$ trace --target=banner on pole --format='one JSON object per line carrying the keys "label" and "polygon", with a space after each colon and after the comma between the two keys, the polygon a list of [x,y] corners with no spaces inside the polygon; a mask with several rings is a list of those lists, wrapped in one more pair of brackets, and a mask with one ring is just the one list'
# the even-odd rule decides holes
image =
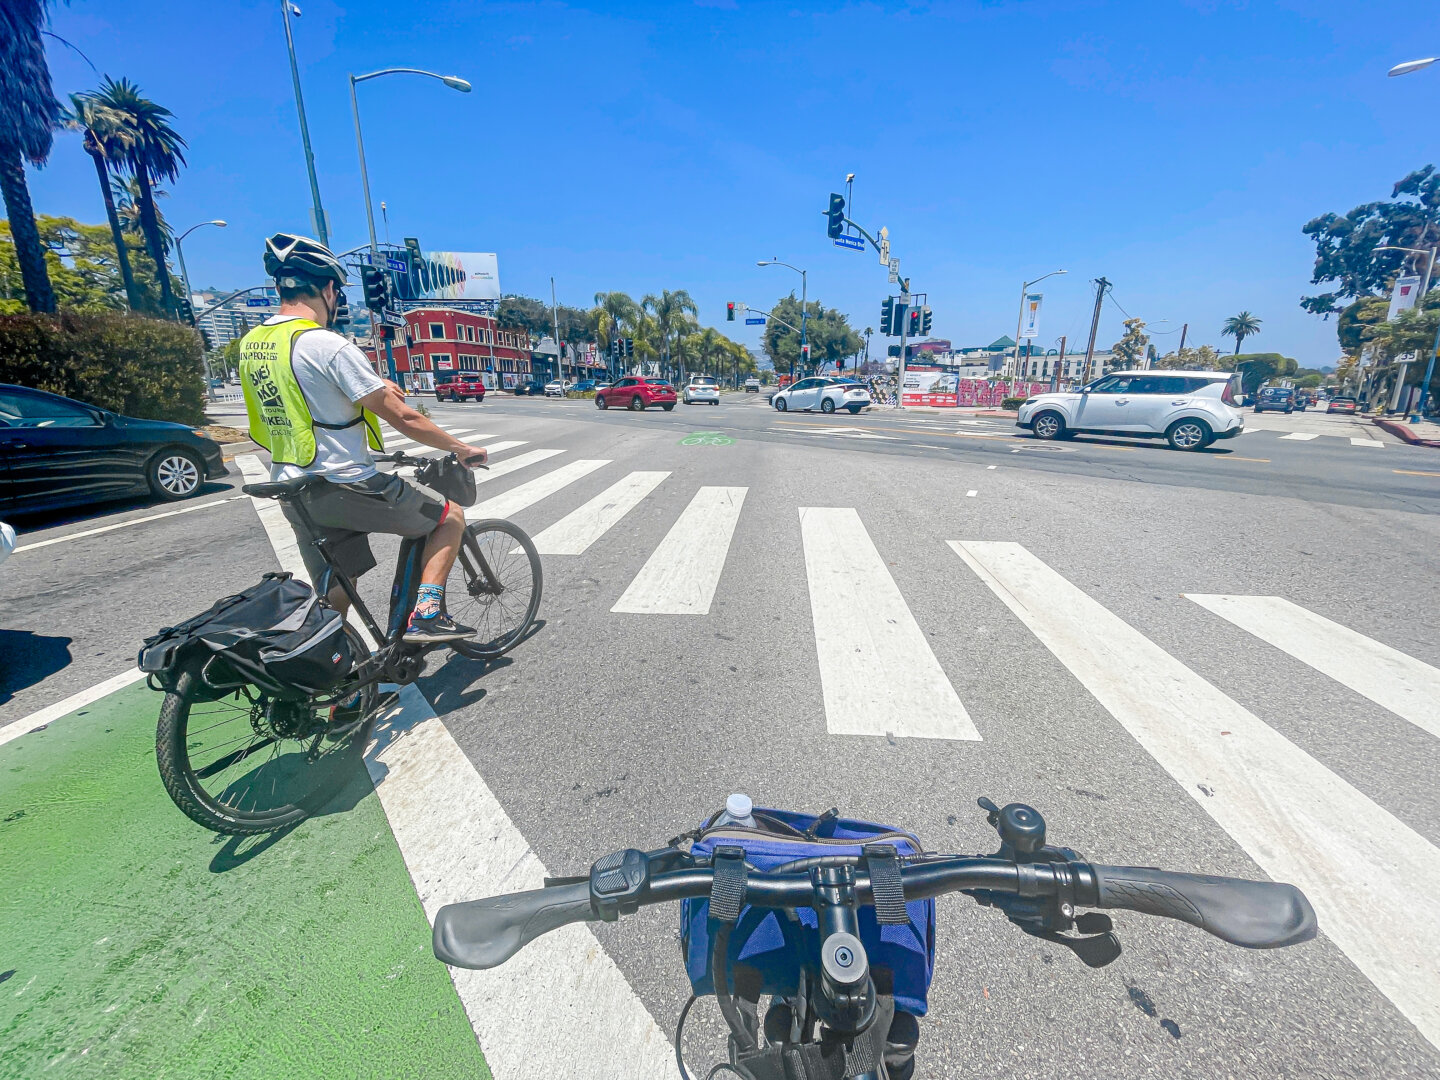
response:
{"label": "banner on pole", "polygon": [[1043,294],[1027,294],[1025,301],[1025,310],[1020,337],[1032,339],[1038,337],[1038,315],[1043,298]]}
{"label": "banner on pole", "polygon": [[1387,317],[1387,321],[1393,321],[1399,313],[1415,306],[1418,296],[1418,292],[1421,279],[1419,275],[1398,277],[1393,290]]}

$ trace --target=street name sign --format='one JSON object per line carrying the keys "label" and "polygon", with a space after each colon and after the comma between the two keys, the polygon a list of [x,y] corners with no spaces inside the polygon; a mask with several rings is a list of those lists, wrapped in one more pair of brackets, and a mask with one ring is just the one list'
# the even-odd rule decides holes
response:
{"label": "street name sign", "polygon": [[842,236],[834,239],[834,245],[856,250],[864,251],[864,238],[847,236]]}
{"label": "street name sign", "polygon": [[747,317],[745,321],[746,325],[763,325],[767,320],[763,317]]}
{"label": "street name sign", "polygon": [[270,299],[266,297],[250,297],[246,299],[246,305],[250,307],[266,307],[270,306]]}

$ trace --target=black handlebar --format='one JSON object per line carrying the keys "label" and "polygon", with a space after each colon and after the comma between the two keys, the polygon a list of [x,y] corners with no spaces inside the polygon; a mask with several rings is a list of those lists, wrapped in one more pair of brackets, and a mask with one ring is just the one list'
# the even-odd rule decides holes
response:
{"label": "black handlebar", "polygon": [[[1277,948],[1310,940],[1317,932],[1315,913],[1303,893],[1292,885],[1170,872],[1152,868],[1102,866],[1078,861],[1035,863],[988,857],[928,858],[902,866],[901,878],[907,901],[967,890],[1045,898],[1066,895],[1083,907],[1124,909],[1186,921],[1230,943],[1247,948]],[[589,880],[445,906],[437,913],[432,940],[436,957],[453,966],[483,969],[501,964],[534,938],[570,923],[599,920],[605,917],[593,902]],[[813,906],[815,885],[808,873],[768,873],[751,870],[746,881],[745,903],[762,908],[796,908]],[[699,867],[652,875],[634,906],[710,896],[715,871]],[[869,874],[861,869],[855,874],[855,893],[858,904],[874,904]]]}
{"label": "black handlebar", "polygon": [[[373,460],[391,463],[399,466],[420,468],[433,463],[438,459],[426,457],[414,457],[399,451],[378,456]],[[464,463],[473,468],[489,469],[488,465],[477,460],[478,456],[467,459]],[[449,457],[459,462],[458,455],[451,453]]]}

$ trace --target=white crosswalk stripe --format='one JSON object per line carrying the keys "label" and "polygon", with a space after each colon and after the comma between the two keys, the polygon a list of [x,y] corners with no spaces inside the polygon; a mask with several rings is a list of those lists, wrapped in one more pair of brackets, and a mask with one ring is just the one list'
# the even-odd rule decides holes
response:
{"label": "white crosswalk stripe", "polygon": [[544,555],[578,555],[584,552],[652,492],[671,474],[667,471],[653,472],[637,471],[629,474],[597,496],[533,538],[537,551]]}
{"label": "white crosswalk stripe", "polygon": [[939,663],[857,513],[853,508],[803,508],[799,510],[806,570],[827,725],[832,734],[979,740],[980,736]]}
{"label": "white crosswalk stripe", "polygon": [[1440,1046],[1440,922],[1417,916],[1417,902],[1440,891],[1440,849],[1069,582],[1017,543],[950,541],[953,548],[997,596],[1169,774],[1273,879],[1298,884],[1316,909],[1320,927],[1433,1044]]}
{"label": "white crosswalk stripe", "polygon": [[744,487],[702,487],[610,611],[643,614],[708,614],[724,566],[732,537],[748,489]]}
{"label": "white crosswalk stripe", "polygon": [[1316,439],[1320,437],[1319,433],[1297,432],[1291,432],[1280,437],[1281,439],[1299,441],[1308,441]]}
{"label": "white crosswalk stripe", "polygon": [[1440,670],[1280,597],[1186,594],[1191,600],[1435,736],[1440,737]]}
{"label": "white crosswalk stripe", "polygon": [[584,459],[571,462],[466,510],[467,520],[477,521],[483,518],[507,518],[548,497],[571,483],[608,464],[609,460]]}
{"label": "white crosswalk stripe", "polygon": [[490,464],[488,470],[477,471],[475,477],[477,484],[487,483],[533,464],[543,461],[563,453],[563,451],[556,449],[537,449]]}
{"label": "white crosswalk stripe", "polygon": [[1386,444],[1378,440],[1366,438],[1354,437],[1350,437],[1350,444],[1355,446],[1382,447]]}

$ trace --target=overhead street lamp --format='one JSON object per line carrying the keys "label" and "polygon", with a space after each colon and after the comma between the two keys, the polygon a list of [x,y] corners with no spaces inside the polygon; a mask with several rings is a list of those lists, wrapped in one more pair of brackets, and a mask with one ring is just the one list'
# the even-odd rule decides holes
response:
{"label": "overhead street lamp", "polygon": [[[379,266],[379,258],[370,188],[357,98],[355,87],[358,83],[386,75],[405,73],[420,75],[435,79],[460,92],[469,93],[472,88],[468,81],[457,76],[440,74],[417,68],[398,67],[383,69],[361,75],[352,74],[348,76],[366,210],[370,252],[372,266]],[[390,337],[386,333],[385,340],[387,365],[390,379],[396,381],[396,372]]]}
{"label": "overhead street lamp", "polygon": [[175,244],[185,290],[185,298],[189,303],[192,290],[183,254],[182,242],[184,238],[197,229],[206,226],[214,226],[223,228],[227,226],[227,221],[216,219],[199,223],[190,227],[176,237]]}
{"label": "overhead street lamp", "polygon": [[1404,75],[1427,67],[1436,62],[1438,58],[1425,58],[1400,63],[1391,68],[1387,73],[1389,77]]}
{"label": "overhead street lamp", "polygon": [[[806,330],[806,325],[808,316],[807,301],[807,271],[803,270],[788,263],[773,258],[769,260],[757,260],[757,266],[762,267],[776,265],[787,267],[802,275],[802,312],[800,334],[801,332],[801,357],[806,357],[808,340]],[[794,375],[794,367],[792,363],[791,374],[793,381]]]}
{"label": "overhead street lamp", "polygon": [[1019,312],[1017,316],[1017,330],[1015,338],[1014,375],[1012,379],[1011,392],[1013,397],[1016,391],[1016,382],[1018,378],[1020,365],[1020,338],[1024,315],[1025,301],[1028,290],[1031,286],[1051,276],[1067,274],[1068,270],[1058,269],[1031,281],[1023,282],[1020,294],[1020,301]]}

